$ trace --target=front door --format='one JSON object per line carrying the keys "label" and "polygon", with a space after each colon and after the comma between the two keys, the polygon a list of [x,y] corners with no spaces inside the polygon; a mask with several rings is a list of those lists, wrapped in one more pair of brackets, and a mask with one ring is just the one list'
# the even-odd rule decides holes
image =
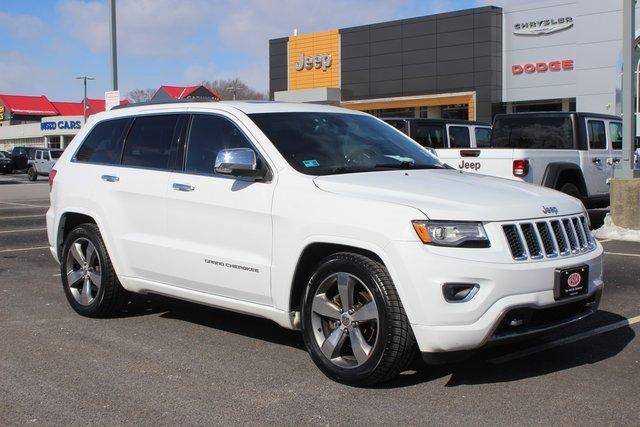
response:
{"label": "front door", "polygon": [[250,141],[247,130],[231,116],[204,113],[192,115],[186,147],[184,151],[183,170],[172,173],[167,187],[167,202],[168,224],[172,249],[167,268],[171,271],[173,283],[177,286],[226,297],[267,305],[271,303],[270,278],[272,235],[271,207],[275,184],[271,182],[257,182],[214,174],[214,164],[217,153],[222,149],[247,147],[256,150],[258,156],[264,163],[264,158]]}
{"label": "front door", "polygon": [[589,196],[601,195],[605,195],[609,193],[609,186],[608,181],[610,177],[611,166],[606,163],[610,157],[609,148],[607,144],[605,121],[598,119],[587,119],[586,125],[587,129],[588,149],[583,170]]}

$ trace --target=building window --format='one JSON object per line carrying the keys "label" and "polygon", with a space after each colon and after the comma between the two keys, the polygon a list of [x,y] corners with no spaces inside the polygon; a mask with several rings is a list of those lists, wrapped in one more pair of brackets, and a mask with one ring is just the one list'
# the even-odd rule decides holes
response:
{"label": "building window", "polygon": [[415,107],[409,107],[405,108],[395,108],[387,109],[367,110],[366,112],[380,118],[392,118],[396,117],[407,118],[411,118],[415,117]]}
{"label": "building window", "polygon": [[468,104],[455,104],[453,105],[446,105],[442,106],[441,111],[441,117],[444,119],[455,119],[468,120],[469,116],[468,111]]}

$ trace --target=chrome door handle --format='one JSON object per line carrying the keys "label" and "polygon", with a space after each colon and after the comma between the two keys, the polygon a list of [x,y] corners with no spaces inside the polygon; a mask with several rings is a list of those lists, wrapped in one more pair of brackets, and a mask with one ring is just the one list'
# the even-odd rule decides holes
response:
{"label": "chrome door handle", "polygon": [[190,192],[195,190],[195,187],[192,186],[188,184],[175,183],[174,182],[172,186],[173,190],[185,192]]}
{"label": "chrome door handle", "polygon": [[101,178],[103,181],[108,182],[117,182],[119,181],[119,177],[112,175],[102,175]]}
{"label": "chrome door handle", "polygon": [[596,158],[592,159],[592,162],[596,165],[600,165],[601,163],[601,159],[599,158]]}

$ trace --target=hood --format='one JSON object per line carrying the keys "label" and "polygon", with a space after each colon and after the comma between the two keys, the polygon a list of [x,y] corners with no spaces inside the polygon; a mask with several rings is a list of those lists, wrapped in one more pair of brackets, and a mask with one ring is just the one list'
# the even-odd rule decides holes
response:
{"label": "hood", "polygon": [[[429,219],[438,220],[496,221],[505,221],[581,213],[583,208],[579,200],[554,190],[517,181],[449,170],[399,170],[320,176],[314,179],[316,186],[321,190],[337,194],[410,206],[421,210]],[[542,212],[546,206],[548,213]]]}

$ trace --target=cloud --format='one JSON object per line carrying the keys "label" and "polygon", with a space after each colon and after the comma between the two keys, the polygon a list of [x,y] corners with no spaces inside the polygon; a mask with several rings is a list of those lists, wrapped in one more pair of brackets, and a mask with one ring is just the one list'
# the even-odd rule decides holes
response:
{"label": "cloud", "polygon": [[58,70],[46,69],[32,62],[31,58],[17,51],[0,51],[0,76],[2,76],[2,92],[7,93],[31,95],[40,95],[44,93],[51,95],[51,88],[62,86],[66,80]]}
{"label": "cloud", "polygon": [[[124,54],[153,57],[172,57],[188,55],[197,49],[197,44],[188,40],[198,28],[205,24],[211,9],[211,4],[204,0],[119,0],[117,4],[117,28],[118,50]],[[62,0],[58,5],[58,9],[69,32],[87,45],[93,53],[107,53],[109,46],[108,5],[104,2],[93,0]]]}
{"label": "cloud", "polygon": [[33,40],[41,36],[46,29],[46,26],[40,18],[31,15],[0,12],[0,27],[4,33],[9,35],[11,37],[20,40]]}

